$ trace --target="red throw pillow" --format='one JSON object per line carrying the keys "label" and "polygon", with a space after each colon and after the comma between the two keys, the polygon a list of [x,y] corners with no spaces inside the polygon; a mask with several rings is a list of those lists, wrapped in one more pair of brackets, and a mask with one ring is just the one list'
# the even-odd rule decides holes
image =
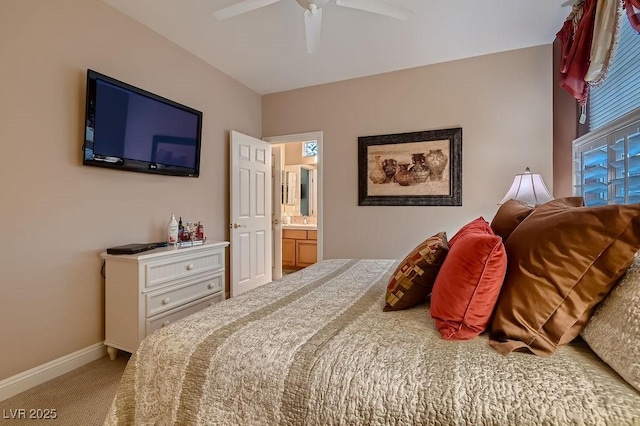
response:
{"label": "red throw pillow", "polygon": [[482,233],[494,234],[494,233],[490,225],[483,217],[479,217],[463,226],[448,242],[450,249],[460,237],[469,233],[479,232]]}
{"label": "red throw pillow", "polygon": [[487,328],[497,301],[506,272],[507,260],[505,249],[501,237],[485,232],[471,232],[466,235],[461,236],[450,250],[435,281],[431,299],[431,316],[436,320],[436,324],[443,338],[449,340],[466,340],[474,338]]}

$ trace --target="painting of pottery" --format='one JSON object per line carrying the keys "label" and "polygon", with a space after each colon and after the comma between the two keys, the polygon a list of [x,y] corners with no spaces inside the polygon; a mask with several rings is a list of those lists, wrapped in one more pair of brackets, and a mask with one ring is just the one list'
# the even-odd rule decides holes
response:
{"label": "painting of pottery", "polygon": [[374,184],[381,184],[386,182],[387,176],[380,162],[380,156],[374,156],[374,167],[369,174],[369,177]]}
{"label": "painting of pottery", "polygon": [[359,205],[461,205],[461,168],[462,128],[377,136],[358,137]]}
{"label": "painting of pottery", "polygon": [[430,150],[425,159],[425,163],[428,168],[430,172],[430,178],[434,180],[443,180],[443,173],[448,163],[448,156],[439,149]]}
{"label": "painting of pottery", "polygon": [[408,186],[416,183],[415,173],[408,171],[409,164],[398,164],[398,171],[395,176],[395,180],[399,185],[404,186]]}
{"label": "painting of pottery", "polygon": [[385,173],[386,177],[386,182],[391,182],[396,174],[398,169],[398,164],[396,160],[391,158],[387,159],[385,159],[382,163],[382,167]]}
{"label": "painting of pottery", "polygon": [[425,182],[428,178],[430,174],[429,168],[425,164],[426,159],[423,153],[417,154],[412,154],[412,162],[413,164],[409,170],[411,172],[415,174],[415,179],[416,183],[420,183]]}

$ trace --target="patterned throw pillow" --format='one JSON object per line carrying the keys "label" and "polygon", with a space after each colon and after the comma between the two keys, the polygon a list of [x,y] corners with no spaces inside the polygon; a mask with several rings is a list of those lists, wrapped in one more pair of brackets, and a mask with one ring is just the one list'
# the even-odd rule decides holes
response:
{"label": "patterned throw pillow", "polygon": [[385,311],[394,311],[410,308],[426,301],[431,292],[434,282],[448,251],[446,232],[441,232],[424,241],[408,254],[396,269],[387,286]]}
{"label": "patterned throw pillow", "polygon": [[624,378],[630,384],[640,391],[640,258],[638,252],[633,263],[618,284],[597,309],[587,324],[581,335],[595,353]]}

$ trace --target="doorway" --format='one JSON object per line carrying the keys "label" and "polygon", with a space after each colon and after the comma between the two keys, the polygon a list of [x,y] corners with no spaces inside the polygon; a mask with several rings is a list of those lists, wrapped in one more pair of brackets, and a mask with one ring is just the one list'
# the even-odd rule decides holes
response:
{"label": "doorway", "polygon": [[323,247],[322,192],[322,154],[323,134],[321,131],[264,138],[272,147],[272,189],[272,217],[272,259],[273,263],[272,280],[278,279],[288,272],[298,270],[322,260]]}

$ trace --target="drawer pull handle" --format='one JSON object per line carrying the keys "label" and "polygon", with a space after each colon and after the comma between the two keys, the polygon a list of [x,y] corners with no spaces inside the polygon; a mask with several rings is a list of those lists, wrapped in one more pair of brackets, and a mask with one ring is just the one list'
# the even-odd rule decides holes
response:
{"label": "drawer pull handle", "polygon": [[170,302],[170,298],[168,297],[164,299],[163,298],[162,303],[165,305],[169,303]]}
{"label": "drawer pull handle", "polygon": [[165,327],[169,325],[170,323],[170,321],[168,320],[162,323],[162,327]]}
{"label": "drawer pull handle", "polygon": [[186,266],[187,270],[192,270],[194,269],[194,265],[192,264],[190,264]]}
{"label": "drawer pull handle", "polygon": [[213,289],[215,286],[215,284],[214,283],[210,283],[208,286],[209,289]]}

